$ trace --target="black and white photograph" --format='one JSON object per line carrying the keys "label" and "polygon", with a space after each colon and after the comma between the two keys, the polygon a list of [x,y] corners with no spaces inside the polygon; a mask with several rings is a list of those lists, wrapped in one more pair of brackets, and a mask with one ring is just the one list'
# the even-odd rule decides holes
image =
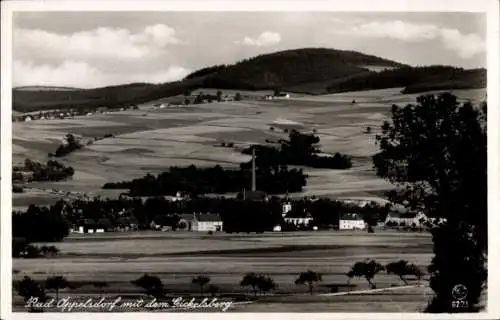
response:
{"label": "black and white photograph", "polygon": [[498,139],[498,109],[498,91],[491,93],[491,54],[488,50],[492,25],[494,1],[478,1],[478,10],[406,10],[342,10],[313,9],[291,10],[293,1],[273,1],[272,10],[240,8],[234,2],[227,8],[209,0],[195,9],[179,4],[169,11],[167,0],[158,9],[136,1],[136,11],[126,7],[50,10],[50,6],[10,11],[8,36],[10,49],[8,65],[9,83],[2,82],[2,90],[11,96],[2,105],[2,135],[7,121],[11,138],[2,140],[2,154],[9,151],[8,171],[2,159],[2,233],[8,230],[12,244],[2,242],[2,250],[9,250],[7,300],[12,314],[117,313],[240,313],[389,314],[435,314],[474,313],[474,317],[492,315],[496,276],[498,251],[492,248],[492,193],[500,190],[490,180],[498,177],[498,162],[487,125],[487,114],[496,117],[494,139]]}

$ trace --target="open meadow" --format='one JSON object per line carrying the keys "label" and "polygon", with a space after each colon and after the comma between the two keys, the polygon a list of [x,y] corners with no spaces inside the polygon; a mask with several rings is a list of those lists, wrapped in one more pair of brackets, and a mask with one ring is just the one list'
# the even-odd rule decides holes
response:
{"label": "open meadow", "polygon": [[[409,278],[409,287],[354,296],[331,294],[328,285],[346,285],[348,279],[345,274],[355,262],[370,258],[382,264],[404,259],[424,269],[430,262],[433,247],[428,233],[378,231],[374,233],[321,231],[317,232],[267,233],[261,235],[249,234],[217,234],[210,236],[205,234],[189,232],[161,232],[115,233],[87,235],[72,235],[56,246],[62,251],[58,256],[41,260],[23,259],[13,259],[13,268],[19,272],[13,275],[14,283],[26,275],[38,280],[43,280],[50,276],[61,275],[73,282],[82,284],[79,288],[62,290],[59,296],[136,296],[143,291],[130,283],[145,273],[157,276],[161,279],[168,294],[189,296],[198,294],[199,288],[191,284],[191,279],[198,275],[208,275],[212,283],[219,287],[221,297],[250,293],[238,284],[248,271],[272,276],[278,287],[275,293],[257,297],[254,303],[234,306],[231,310],[245,312],[260,311],[281,312],[293,310],[327,312],[338,311],[370,311],[377,312],[418,311],[425,305],[429,295],[426,279],[422,280],[422,286],[417,286],[417,281]],[[307,286],[293,284],[299,273],[309,269],[321,273],[324,280],[316,285],[313,296],[307,295]],[[384,272],[377,275],[374,280],[378,289],[404,285],[398,277]],[[369,284],[363,279],[353,279],[351,291],[366,290]],[[14,292],[14,308],[21,311],[23,307],[23,300]],[[93,287],[92,281],[105,281],[109,285],[103,289]]]}
{"label": "open meadow", "polygon": [[[183,166],[191,164],[199,166],[211,166],[218,164],[227,167],[236,167],[242,162],[249,160],[249,156],[240,153],[238,148],[250,144],[283,139],[287,137],[284,129],[297,128],[307,131],[315,129],[321,140],[321,148],[326,153],[342,152],[353,156],[353,166],[350,170],[304,169],[309,176],[308,183],[301,195],[327,196],[377,199],[383,191],[392,187],[375,175],[372,169],[371,156],[376,152],[375,137],[384,120],[389,118],[391,105],[415,102],[416,95],[405,95],[400,93],[400,88],[315,96],[299,95],[287,99],[273,100],[250,100],[238,102],[226,102],[161,108],[154,108],[155,101],[141,106],[140,109],[61,120],[44,120],[13,123],[13,161],[15,166],[26,158],[47,162],[49,152],[54,152],[65,134],[72,133],[88,138],[100,137],[111,132],[115,137],[96,141],[92,144],[59,160],[75,169],[75,175],[69,181],[57,182],[31,183],[30,187],[37,188],[37,194],[14,194],[13,207],[20,208],[33,204],[46,204],[54,201],[49,191],[44,199],[43,190],[54,189],[66,191],[102,194],[108,196],[110,192],[99,189],[106,182],[127,180],[140,177],[147,173],[159,173],[171,166]],[[452,91],[461,99],[482,100],[485,89]],[[222,147],[223,142],[234,142],[234,148]],[[254,92],[253,95],[263,95],[267,92]],[[366,133],[366,127],[371,127],[371,133]]]}

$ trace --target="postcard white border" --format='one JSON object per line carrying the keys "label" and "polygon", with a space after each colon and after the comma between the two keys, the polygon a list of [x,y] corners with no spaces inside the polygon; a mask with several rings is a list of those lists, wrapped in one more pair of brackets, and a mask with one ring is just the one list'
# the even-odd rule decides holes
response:
{"label": "postcard white border", "polygon": [[[309,319],[421,319],[491,319],[500,317],[500,249],[500,234],[498,230],[500,219],[498,215],[500,189],[499,185],[500,177],[500,132],[499,127],[500,117],[499,36],[499,5],[497,0],[452,0],[414,0],[410,1],[392,0],[377,1],[367,0],[292,0],[248,1],[244,0],[222,1],[181,1],[177,0],[161,1],[90,1],[78,0],[72,1],[55,0],[51,1],[1,1],[1,84],[1,201],[1,295],[1,319],[66,319],[70,317],[74,319],[166,319],[213,319],[217,318],[238,319],[252,319],[256,317],[275,319],[299,320],[305,317]],[[31,314],[25,313],[11,313],[11,301],[12,297],[11,278],[12,261],[11,256],[11,212],[12,208],[11,175],[12,153],[11,137],[12,133],[11,110],[11,89],[12,55],[11,48],[12,26],[12,13],[22,11],[312,11],[367,12],[487,12],[487,32],[488,106],[488,181],[489,267],[487,312],[476,314],[452,314],[382,313],[261,313],[257,314],[247,313],[199,313],[179,314],[147,313],[56,313]]]}

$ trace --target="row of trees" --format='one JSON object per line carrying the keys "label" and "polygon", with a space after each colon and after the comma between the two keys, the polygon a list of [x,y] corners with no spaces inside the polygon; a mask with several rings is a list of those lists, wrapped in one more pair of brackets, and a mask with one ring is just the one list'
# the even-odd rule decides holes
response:
{"label": "row of trees", "polygon": [[[350,156],[337,153],[332,156],[322,156],[316,155],[322,151],[317,147],[320,142],[319,136],[311,134],[303,134],[294,129],[289,134],[289,140],[282,139],[278,141],[279,146],[277,147],[266,145],[262,145],[252,146],[243,150],[243,154],[251,154],[253,148],[255,148],[256,160],[257,165],[264,166],[272,166],[284,164],[306,166],[317,168],[347,169],[352,167],[352,160]],[[252,163],[246,163],[241,166],[247,169]]]}
{"label": "row of trees", "polygon": [[[74,175],[74,169],[71,167],[67,167],[63,165],[63,164],[53,160],[50,160],[45,164],[28,159],[25,159],[24,166],[13,166],[12,179],[14,181],[59,181],[64,180]],[[15,190],[14,191],[18,192],[23,190]],[[24,174],[29,173],[29,176]]]}
{"label": "row of trees", "polygon": [[26,212],[13,212],[12,219],[12,236],[15,237],[25,239],[28,243],[33,242],[53,242],[60,241],[69,235],[69,223],[67,218],[63,215],[59,206],[55,205],[50,207],[38,207],[31,205]]}
{"label": "row of trees", "polygon": [[44,245],[40,247],[32,244],[23,238],[12,238],[12,256],[15,258],[23,257],[24,258],[34,258],[55,256],[59,253],[59,249],[54,246],[48,246]]}
{"label": "row of trees", "polygon": [[[385,267],[373,260],[367,260],[362,262],[357,262],[346,275],[350,281],[353,277],[364,277],[368,282],[371,288],[376,288],[373,279],[377,273],[386,270],[388,274],[395,274],[403,281],[405,285],[408,285],[407,276],[411,275],[416,277],[417,281],[420,281],[424,274],[416,265],[408,263],[408,261],[402,260],[396,262],[388,263]],[[48,277],[43,283],[39,283],[27,276],[22,279],[17,286],[17,293],[26,300],[33,297],[38,297],[42,302],[48,298],[44,290],[53,290],[56,296],[57,301],[59,297],[59,291],[68,288],[73,289],[77,288],[79,284],[69,282],[64,276],[56,276]],[[239,284],[243,287],[251,288],[255,298],[259,292],[263,294],[270,291],[276,290],[278,287],[273,278],[267,275],[251,272],[244,275]],[[165,295],[165,290],[164,285],[160,278],[147,273],[137,279],[131,281],[132,284],[144,290],[147,295],[155,297],[161,297]],[[299,274],[294,283],[297,285],[307,285],[308,291],[312,296],[315,284],[323,281],[322,275],[310,269]],[[221,290],[217,285],[211,283],[211,277],[204,275],[199,275],[191,279],[191,284],[199,287],[201,296],[207,292],[214,296]],[[108,286],[107,282],[103,281],[96,281],[91,283],[94,287],[102,289]]]}
{"label": "row of trees", "polygon": [[[129,196],[146,196],[173,195],[180,191],[193,195],[208,194],[222,194],[230,192],[239,192],[251,185],[251,171],[245,168],[235,169],[224,169],[219,165],[209,168],[198,168],[193,165],[186,167],[170,167],[169,171],[164,172],[156,176],[148,174],[144,177],[130,181],[116,182],[107,183],[103,185],[103,189],[129,189]],[[285,165],[278,166],[258,166],[256,171],[257,179],[260,183],[260,189],[265,192],[273,194],[291,192],[300,192],[306,184],[306,176],[301,169],[290,169]]]}

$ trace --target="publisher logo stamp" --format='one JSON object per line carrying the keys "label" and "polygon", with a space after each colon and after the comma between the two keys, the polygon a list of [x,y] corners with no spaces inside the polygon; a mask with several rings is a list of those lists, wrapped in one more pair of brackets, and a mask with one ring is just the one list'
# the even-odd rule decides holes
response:
{"label": "publisher logo stamp", "polygon": [[454,286],[451,293],[454,300],[452,302],[452,307],[455,308],[465,308],[468,306],[468,302],[466,299],[468,294],[468,290],[467,287],[461,284],[459,284]]}

